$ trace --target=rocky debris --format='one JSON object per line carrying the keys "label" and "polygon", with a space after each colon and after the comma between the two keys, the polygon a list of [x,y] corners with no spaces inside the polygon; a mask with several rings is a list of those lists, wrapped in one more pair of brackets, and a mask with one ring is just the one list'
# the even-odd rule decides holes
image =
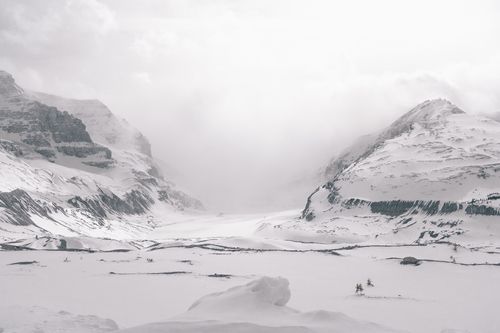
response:
{"label": "rocky debris", "polygon": [[402,265],[413,265],[417,266],[420,265],[420,261],[414,257],[408,256],[409,257],[404,257],[402,261],[399,263]]}

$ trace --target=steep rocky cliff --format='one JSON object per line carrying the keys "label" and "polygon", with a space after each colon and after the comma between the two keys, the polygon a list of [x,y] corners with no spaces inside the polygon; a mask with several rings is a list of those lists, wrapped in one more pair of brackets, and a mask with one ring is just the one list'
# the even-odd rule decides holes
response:
{"label": "steep rocky cliff", "polygon": [[144,135],[125,120],[115,115],[101,102],[97,100],[81,100],[66,98],[54,95],[31,91],[26,91],[26,93],[31,99],[47,105],[55,107],[59,110],[66,111],[70,114],[82,120],[86,127],[94,142],[116,149],[136,151],[152,158],[150,143]]}
{"label": "steep rocky cliff", "polygon": [[81,162],[100,163],[107,168],[112,162],[111,151],[105,147],[94,143],[81,120],[65,112],[30,99],[15,82],[11,75],[4,71],[0,71],[0,137],[24,144],[21,148],[30,149],[53,162],[57,160],[59,156],[73,156],[83,159],[92,156],[92,160],[82,160]]}

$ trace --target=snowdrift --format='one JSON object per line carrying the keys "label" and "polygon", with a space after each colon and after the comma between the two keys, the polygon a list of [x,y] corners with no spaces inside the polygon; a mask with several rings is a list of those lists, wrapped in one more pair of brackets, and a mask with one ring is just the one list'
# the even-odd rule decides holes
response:
{"label": "snowdrift", "polygon": [[171,332],[216,332],[220,333],[231,332],[275,333],[288,332],[312,333],[335,332],[397,332],[389,328],[367,322],[357,321],[341,313],[325,311],[301,312],[286,306],[291,296],[289,281],[285,278],[262,277],[245,285],[231,288],[226,291],[205,296],[194,303],[187,312],[168,321],[148,324],[122,330],[118,332],[134,333]]}

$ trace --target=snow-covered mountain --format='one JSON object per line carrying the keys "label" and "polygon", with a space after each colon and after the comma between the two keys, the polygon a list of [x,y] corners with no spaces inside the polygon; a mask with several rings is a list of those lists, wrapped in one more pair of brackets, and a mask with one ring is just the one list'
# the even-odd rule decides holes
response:
{"label": "snow-covered mountain", "polygon": [[9,73],[0,70],[0,226],[6,236],[22,233],[40,234],[45,232],[69,236],[74,235],[120,238],[140,234],[158,223],[167,214],[187,210],[203,210],[203,204],[165,178],[152,157],[149,143],[143,135],[124,120],[114,116],[100,101],[80,101],[39,93],[26,93],[15,82]]}
{"label": "snow-covered mountain", "polygon": [[446,100],[424,101],[380,132],[360,138],[330,163],[324,172],[330,179],[314,191],[309,197],[302,213],[302,225],[317,226],[323,224],[324,232],[339,235],[354,235],[361,239],[381,236],[387,240],[413,241],[418,242],[450,239],[463,234],[483,233],[486,244],[490,231],[490,223],[495,223],[500,217],[500,123],[485,117],[469,115]]}

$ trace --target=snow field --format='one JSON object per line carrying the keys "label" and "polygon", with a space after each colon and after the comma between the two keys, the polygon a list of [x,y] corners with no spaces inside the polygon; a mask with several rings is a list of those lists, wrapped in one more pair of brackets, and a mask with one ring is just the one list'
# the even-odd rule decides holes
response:
{"label": "snow field", "polygon": [[[452,255],[460,261],[471,263],[499,262],[499,255],[459,248],[455,252],[450,245],[438,244],[418,247],[373,247],[339,251],[342,256],[317,252],[251,251],[217,251],[209,249],[176,247],[153,251],[144,251],[96,253],[48,251],[0,251],[0,292],[5,306],[33,307],[38,306],[56,311],[62,310],[81,315],[93,315],[114,320],[122,328],[160,321],[185,313],[194,302],[203,296],[246,284],[263,276],[284,277],[289,281],[291,299],[286,305],[301,312],[322,310],[342,313],[358,321],[367,321],[409,332],[440,332],[446,329],[457,329],[472,332],[496,332],[500,324],[500,319],[496,314],[500,301],[500,267],[491,265],[464,266],[457,264],[425,261],[419,266],[402,266],[397,259],[385,259],[412,255],[419,259],[446,260]],[[356,283],[363,283],[365,296],[355,296]],[[30,265],[7,265],[11,263],[35,260],[39,263]],[[374,287],[365,287],[368,277],[372,280]],[[187,272],[183,274],[149,274],[147,273]]]}

